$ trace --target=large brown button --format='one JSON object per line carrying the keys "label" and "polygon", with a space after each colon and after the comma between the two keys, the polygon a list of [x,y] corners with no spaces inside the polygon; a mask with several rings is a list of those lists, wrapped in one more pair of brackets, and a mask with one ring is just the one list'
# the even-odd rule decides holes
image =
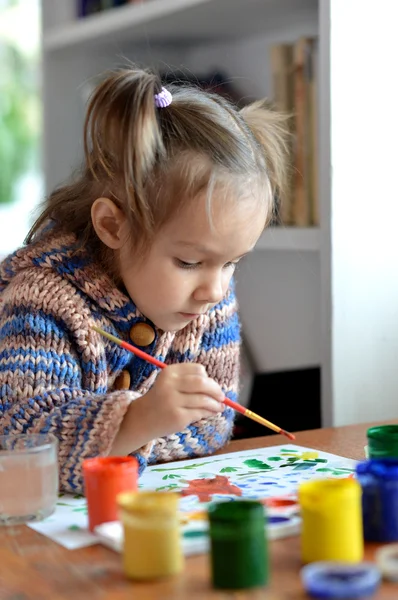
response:
{"label": "large brown button", "polygon": [[130,384],[131,380],[130,374],[127,370],[123,370],[116,379],[114,385],[114,389],[117,390],[127,390],[130,388]]}
{"label": "large brown button", "polygon": [[156,336],[155,332],[152,326],[144,322],[140,322],[133,325],[130,330],[130,338],[133,343],[138,346],[147,346],[151,344],[154,340]]}

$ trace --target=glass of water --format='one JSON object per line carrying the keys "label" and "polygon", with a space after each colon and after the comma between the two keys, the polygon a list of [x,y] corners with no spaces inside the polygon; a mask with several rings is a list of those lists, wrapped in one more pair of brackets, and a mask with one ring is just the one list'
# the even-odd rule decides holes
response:
{"label": "glass of water", "polygon": [[42,520],[54,512],[58,496],[58,442],[54,435],[48,434],[17,434],[0,436],[0,525],[11,525]]}

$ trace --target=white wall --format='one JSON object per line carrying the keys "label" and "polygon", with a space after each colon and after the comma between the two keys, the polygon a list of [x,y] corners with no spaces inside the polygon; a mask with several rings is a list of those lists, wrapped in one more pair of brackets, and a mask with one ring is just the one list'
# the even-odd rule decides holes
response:
{"label": "white wall", "polygon": [[252,255],[244,259],[237,272],[237,292],[244,333],[254,361],[257,372],[266,372],[317,366],[320,364],[320,275],[319,252],[303,252],[298,251],[254,251]]}
{"label": "white wall", "polygon": [[349,0],[332,0],[331,5],[331,102],[332,118],[331,141],[332,165],[332,213],[331,217],[332,269],[331,291],[332,313],[332,373],[334,408],[333,420],[335,425],[398,417],[398,193],[397,189],[398,89],[396,80],[398,4],[395,0]]}

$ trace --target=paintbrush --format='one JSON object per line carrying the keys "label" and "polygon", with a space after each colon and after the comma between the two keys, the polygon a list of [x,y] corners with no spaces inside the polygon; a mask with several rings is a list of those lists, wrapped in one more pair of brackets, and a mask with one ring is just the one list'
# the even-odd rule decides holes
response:
{"label": "paintbrush", "polygon": [[[266,419],[224,396],[224,404],[245,416],[270,429],[280,434],[285,436],[291,440],[295,439],[295,435],[287,431],[272,423]],[[132,345],[124,341],[96,326],[92,326],[91,328],[98,333],[112,341],[123,348],[131,352],[140,358],[162,369],[168,366],[152,356]]]}

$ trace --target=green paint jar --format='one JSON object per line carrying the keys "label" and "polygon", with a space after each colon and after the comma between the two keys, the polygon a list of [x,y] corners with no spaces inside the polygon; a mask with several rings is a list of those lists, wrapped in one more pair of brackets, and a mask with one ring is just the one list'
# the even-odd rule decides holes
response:
{"label": "green paint jar", "polygon": [[265,526],[266,522],[264,506],[258,502],[246,500],[237,500],[230,502],[223,502],[211,505],[208,510],[211,547],[210,557],[211,561],[213,587],[221,589],[246,589],[265,585],[268,581],[269,573],[268,547]]}
{"label": "green paint jar", "polygon": [[382,458],[398,458],[398,424],[386,425],[372,427],[367,430],[368,448],[368,455],[370,459],[375,458],[377,459]]}

